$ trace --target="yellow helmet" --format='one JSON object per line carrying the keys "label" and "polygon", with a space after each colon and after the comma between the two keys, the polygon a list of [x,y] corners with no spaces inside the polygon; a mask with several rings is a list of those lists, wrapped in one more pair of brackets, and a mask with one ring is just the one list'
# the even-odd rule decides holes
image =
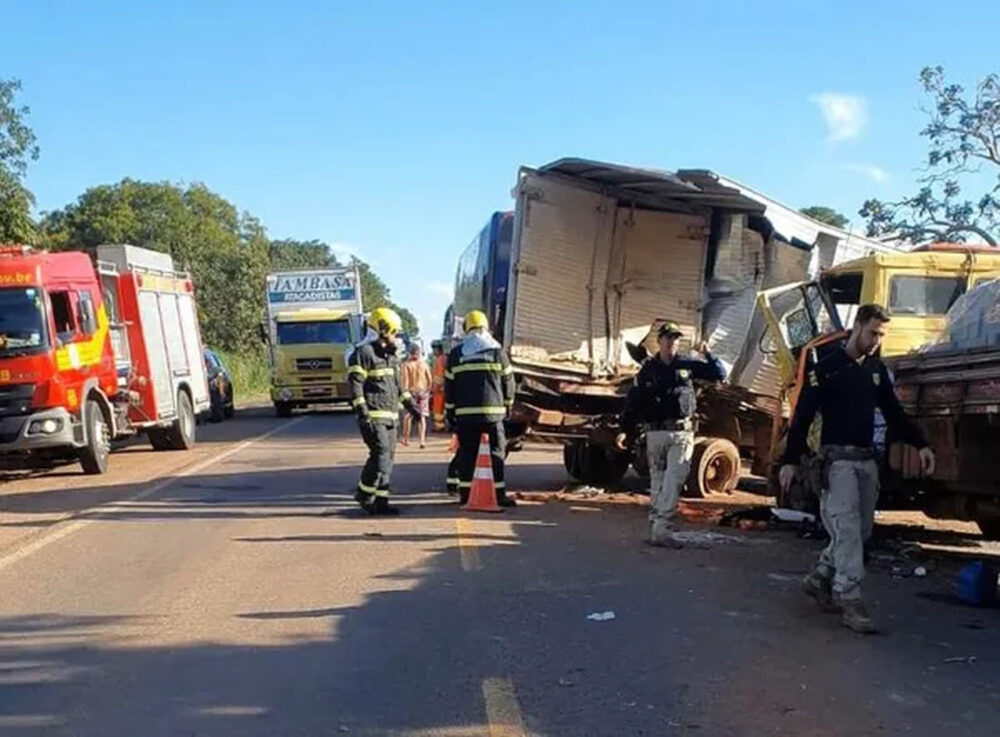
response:
{"label": "yellow helmet", "polygon": [[488,320],[486,314],[479,310],[471,310],[466,316],[463,323],[463,330],[466,332],[479,328],[488,328]]}
{"label": "yellow helmet", "polygon": [[398,314],[393,310],[387,307],[379,307],[372,311],[369,318],[369,322],[377,331],[381,335],[391,337],[400,331],[402,327],[402,321]]}

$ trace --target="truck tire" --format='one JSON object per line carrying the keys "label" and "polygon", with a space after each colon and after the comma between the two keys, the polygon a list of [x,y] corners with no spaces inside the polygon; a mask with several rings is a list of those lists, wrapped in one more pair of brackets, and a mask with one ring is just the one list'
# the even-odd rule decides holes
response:
{"label": "truck tire", "polygon": [[104,474],[107,470],[110,450],[110,430],[100,404],[96,399],[87,399],[84,408],[84,423],[86,439],[86,444],[79,452],[79,460],[85,474],[92,475]]}
{"label": "truck tire", "polygon": [[1000,540],[1000,515],[992,514],[981,514],[977,517],[976,521],[984,537],[988,540],[995,541]]}
{"label": "truck tire", "polygon": [[700,438],[696,441],[687,482],[685,496],[697,498],[707,498],[718,495],[729,494],[736,488],[741,472],[739,450],[729,439],[719,438]]}
{"label": "truck tire", "polygon": [[290,402],[280,401],[275,401],[274,406],[277,416],[281,418],[288,418],[292,416],[293,412],[293,406]]}
{"label": "truck tire", "polygon": [[[177,397],[177,417],[170,426],[162,430],[162,440],[164,447],[158,448],[155,440],[153,440],[154,448],[170,450],[187,450],[194,446],[196,437],[196,424],[194,412],[190,397],[185,391],[179,391]],[[156,436],[152,434],[151,439]]]}
{"label": "truck tire", "polygon": [[629,459],[627,455],[606,451],[603,447],[586,442],[578,441],[564,447],[564,465],[572,477],[588,485],[599,486],[611,485],[620,481],[628,469]]}
{"label": "truck tire", "polygon": [[234,392],[231,386],[225,400],[223,413],[225,419],[232,419],[235,415],[235,411]]}

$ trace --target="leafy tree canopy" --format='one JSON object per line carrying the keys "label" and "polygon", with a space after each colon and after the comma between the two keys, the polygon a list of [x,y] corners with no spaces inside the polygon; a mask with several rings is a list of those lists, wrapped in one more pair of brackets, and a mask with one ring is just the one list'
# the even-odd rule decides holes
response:
{"label": "leafy tree canopy", "polygon": [[994,246],[1000,241],[1000,77],[995,72],[984,77],[971,92],[960,85],[947,81],[942,66],[923,68],[919,78],[929,101],[929,106],[924,109],[929,121],[920,134],[928,141],[928,152],[923,176],[919,179],[920,189],[916,194],[894,202],[869,199],[861,206],[860,215],[866,219],[869,236],[896,235],[915,242],[931,239],[946,240],[983,240]]}

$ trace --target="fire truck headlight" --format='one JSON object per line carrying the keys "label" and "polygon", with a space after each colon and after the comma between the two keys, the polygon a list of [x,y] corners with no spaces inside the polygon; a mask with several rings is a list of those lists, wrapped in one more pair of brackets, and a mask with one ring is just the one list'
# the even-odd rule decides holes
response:
{"label": "fire truck headlight", "polygon": [[62,421],[57,419],[46,419],[44,420],[37,420],[30,423],[28,431],[29,434],[45,434],[49,435],[58,432],[62,427]]}

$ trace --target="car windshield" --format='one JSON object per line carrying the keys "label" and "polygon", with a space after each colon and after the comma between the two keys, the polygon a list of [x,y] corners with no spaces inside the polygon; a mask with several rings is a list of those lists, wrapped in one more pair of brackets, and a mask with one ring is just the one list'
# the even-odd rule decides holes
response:
{"label": "car windshield", "polygon": [[292,322],[279,322],[277,326],[277,342],[281,345],[310,344],[322,343],[345,344],[351,342],[349,323],[345,320],[338,320],[334,321]]}
{"label": "car windshield", "polygon": [[41,290],[33,288],[0,288],[0,358],[34,352],[46,346],[46,333],[42,307],[43,301]]}

